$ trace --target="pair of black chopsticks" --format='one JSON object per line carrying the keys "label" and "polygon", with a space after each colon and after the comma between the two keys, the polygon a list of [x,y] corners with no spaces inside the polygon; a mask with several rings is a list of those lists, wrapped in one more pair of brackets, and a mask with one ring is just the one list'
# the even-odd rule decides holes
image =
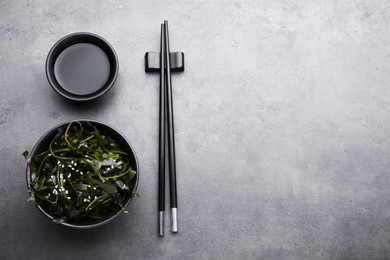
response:
{"label": "pair of black chopsticks", "polygon": [[[159,235],[164,237],[164,224],[165,202],[165,137],[168,136],[168,151],[170,195],[172,226],[172,232],[178,232],[177,219],[177,199],[176,176],[175,150],[174,127],[172,93],[171,73],[170,68],[171,67],[169,41],[168,26],[168,21],[165,20],[161,27],[160,56],[160,96],[159,127],[159,173],[158,196],[159,224]],[[165,114],[167,119],[167,124],[165,124]],[[167,133],[165,133],[166,127],[167,125]]]}

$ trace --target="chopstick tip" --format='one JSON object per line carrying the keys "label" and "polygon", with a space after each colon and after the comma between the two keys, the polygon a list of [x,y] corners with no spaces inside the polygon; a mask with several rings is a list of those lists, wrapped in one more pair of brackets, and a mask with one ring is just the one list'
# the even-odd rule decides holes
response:
{"label": "chopstick tip", "polygon": [[172,231],[173,233],[177,233],[178,232],[178,228],[177,213],[177,208],[172,208]]}
{"label": "chopstick tip", "polygon": [[160,211],[159,214],[159,236],[164,236],[164,211]]}

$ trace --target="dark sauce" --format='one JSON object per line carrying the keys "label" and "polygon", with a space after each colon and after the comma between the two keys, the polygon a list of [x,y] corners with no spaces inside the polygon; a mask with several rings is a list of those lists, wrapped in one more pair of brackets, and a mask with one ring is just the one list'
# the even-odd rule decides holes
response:
{"label": "dark sauce", "polygon": [[103,87],[109,78],[110,72],[110,63],[106,54],[102,49],[95,45],[87,43],[77,43],[63,50],[57,58],[54,65],[54,74],[59,84],[68,92],[78,95],[85,95],[93,93]]}

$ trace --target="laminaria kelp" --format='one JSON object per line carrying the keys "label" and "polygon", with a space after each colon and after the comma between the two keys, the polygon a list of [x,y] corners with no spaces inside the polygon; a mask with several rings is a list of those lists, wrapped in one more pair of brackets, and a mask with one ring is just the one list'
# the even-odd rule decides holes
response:
{"label": "laminaria kelp", "polygon": [[54,222],[72,222],[100,220],[109,215],[120,210],[127,211],[124,207],[124,201],[133,195],[136,172],[127,159],[128,155],[124,152],[116,141],[109,137],[102,134],[97,127],[89,123],[85,126],[76,120],[58,131],[50,144],[48,150],[36,155],[30,155],[27,151],[23,153],[30,169],[30,184],[29,189],[31,196],[30,200],[39,205],[54,218]]}

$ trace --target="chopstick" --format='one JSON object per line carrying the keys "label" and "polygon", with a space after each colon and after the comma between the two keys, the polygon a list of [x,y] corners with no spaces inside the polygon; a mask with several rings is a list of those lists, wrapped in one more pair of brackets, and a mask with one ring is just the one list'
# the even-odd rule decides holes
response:
{"label": "chopstick", "polygon": [[164,236],[165,195],[165,139],[166,135],[165,114],[167,114],[167,126],[168,148],[168,160],[170,192],[171,215],[172,223],[172,232],[178,232],[177,215],[177,198],[176,175],[175,149],[174,130],[173,108],[172,93],[172,87],[170,65],[170,50],[169,45],[168,22],[166,19],[161,26],[160,51],[160,76],[159,119],[159,171],[158,194],[159,227],[159,236]]}
{"label": "chopstick", "polygon": [[172,225],[172,232],[178,232],[177,213],[177,198],[176,175],[175,150],[174,125],[173,110],[172,91],[172,87],[170,67],[170,51],[169,42],[168,25],[168,21],[166,20],[164,21],[165,29],[165,45],[166,83],[166,103],[167,107],[168,139],[168,152],[169,172],[170,194],[171,213]]}
{"label": "chopstick", "polygon": [[165,25],[161,23],[161,29],[160,52],[160,85],[159,124],[159,171],[158,194],[158,200],[159,222],[159,236],[164,236],[164,225],[165,203],[165,87],[165,54],[164,56],[165,48]]}

